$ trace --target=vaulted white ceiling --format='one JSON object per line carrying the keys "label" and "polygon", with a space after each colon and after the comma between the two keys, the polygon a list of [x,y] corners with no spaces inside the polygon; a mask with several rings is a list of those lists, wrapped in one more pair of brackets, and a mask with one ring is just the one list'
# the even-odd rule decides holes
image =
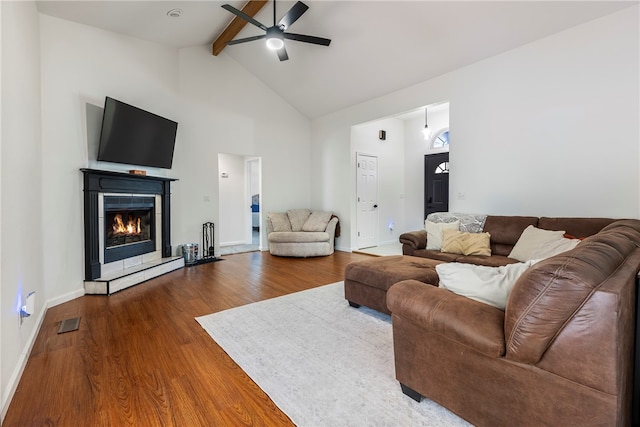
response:
{"label": "vaulted white ceiling", "polygon": [[[281,63],[274,52],[267,50],[262,40],[226,47],[220,56],[229,55],[305,115],[314,118],[412,85],[632,5],[639,1],[337,1],[304,0],[310,9],[287,31],[333,39],[331,45],[326,47],[291,41],[285,42],[290,60]],[[38,1],[38,10],[42,13],[179,48],[211,44],[235,16],[220,7],[226,2],[241,10],[245,1],[175,1]],[[254,18],[268,26],[273,25],[273,2],[269,2]],[[249,24],[239,33],[238,38],[262,34],[262,30]],[[291,1],[277,1],[278,21],[295,2]],[[167,11],[178,8],[183,11],[179,18],[167,17]]]}

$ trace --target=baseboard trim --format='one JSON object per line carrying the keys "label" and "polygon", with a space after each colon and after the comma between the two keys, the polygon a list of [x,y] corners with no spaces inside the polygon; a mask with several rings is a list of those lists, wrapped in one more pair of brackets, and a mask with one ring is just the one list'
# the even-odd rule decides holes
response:
{"label": "baseboard trim", "polygon": [[249,242],[242,240],[239,241],[224,242],[222,242],[218,245],[222,248],[223,247],[239,245],[249,245],[253,243],[250,240]]}
{"label": "baseboard trim", "polygon": [[20,380],[25,368],[39,332],[41,328],[48,306],[48,302],[47,302],[36,319],[36,325],[32,330],[27,340],[25,347],[22,351],[2,397],[2,405],[1,422],[4,421],[9,406],[15,393]]}
{"label": "baseboard trim", "polygon": [[85,295],[84,287],[68,293],[49,300],[47,302],[47,308],[49,308],[62,304],[80,297]]}

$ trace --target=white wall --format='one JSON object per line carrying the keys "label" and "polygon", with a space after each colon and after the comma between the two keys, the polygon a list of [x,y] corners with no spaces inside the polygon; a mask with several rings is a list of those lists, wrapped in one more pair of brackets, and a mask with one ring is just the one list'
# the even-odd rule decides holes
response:
{"label": "white wall", "polygon": [[[0,189],[2,198],[0,217],[0,297],[1,325],[0,329],[1,361],[0,378],[3,418],[20,376],[42,317],[46,295],[43,277],[43,253],[49,253],[42,239],[43,227],[43,212],[41,200],[43,194],[42,153],[40,118],[40,95],[41,97],[38,16],[34,2],[0,2],[2,41],[2,115]],[[19,308],[22,304],[22,300],[31,290],[36,292],[35,313],[19,326]]]}
{"label": "white wall", "polygon": [[[217,230],[225,226],[218,218],[218,153],[260,157],[262,162],[262,189],[261,208],[263,212],[288,210],[293,207],[308,207],[310,203],[310,121],[283,100],[224,53],[214,58],[205,46],[180,50],[180,95],[183,102],[182,125],[186,139],[176,146],[176,165],[172,172],[180,179],[173,187],[173,198],[176,208],[173,226],[175,243],[198,240],[202,222],[215,221]],[[266,248],[266,237],[263,232],[262,247]],[[204,202],[204,196],[209,196],[211,202]]]}
{"label": "white wall", "polygon": [[[42,108],[43,161],[42,173],[45,178],[43,192],[44,226],[43,245],[54,249],[45,256],[45,281],[48,298],[70,298],[83,294],[84,262],[82,189],[82,175],[79,169],[89,165],[108,170],[125,170],[131,168],[121,165],[90,161],[87,138],[85,104],[90,103],[102,106],[107,95],[180,122],[182,115],[178,98],[178,50],[48,16],[41,14]],[[184,139],[179,125],[176,145]]]}
{"label": "white wall", "polygon": [[[313,200],[318,208],[331,207],[343,217],[350,218],[351,202],[350,194],[356,176],[351,167],[350,129],[354,125],[445,100],[450,101],[450,167],[451,173],[450,194],[466,193],[466,200],[451,198],[450,211],[519,215],[640,217],[640,185],[637,165],[640,157],[639,142],[639,6],[634,6],[400,91],[334,113],[312,121],[312,152],[313,164],[312,182]],[[352,237],[350,219],[341,221],[343,236]],[[350,246],[352,242],[342,242],[341,246]]]}
{"label": "white wall", "polygon": [[149,174],[173,176],[179,180],[172,184],[172,242],[175,253],[180,243],[201,242],[202,223],[215,221],[217,233],[225,225],[218,222],[217,156],[219,152],[259,155],[263,157],[263,171],[270,178],[264,180],[263,187],[275,209],[309,205],[309,173],[308,166],[310,138],[309,121],[224,54],[214,58],[206,47],[179,50],[55,18],[41,15],[42,68],[43,155],[46,160],[43,166],[44,185],[43,202],[47,210],[55,207],[56,215],[46,215],[43,242],[46,246],[63,248],[45,258],[46,288],[50,299],[77,296],[83,286],[82,187],[80,168],[89,166],[110,170],[127,170],[127,166],[92,161],[87,139],[86,102],[101,106],[108,95],[175,120],[179,123],[172,171],[150,170]]}

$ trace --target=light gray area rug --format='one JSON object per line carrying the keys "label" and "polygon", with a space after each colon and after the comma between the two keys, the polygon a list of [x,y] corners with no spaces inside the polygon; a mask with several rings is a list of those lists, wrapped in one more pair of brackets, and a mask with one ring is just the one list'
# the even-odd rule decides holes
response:
{"label": "light gray area rug", "polygon": [[391,323],[389,316],[364,308],[356,309],[349,307],[344,298],[343,282],[321,287],[247,305],[197,318],[198,322],[229,355],[270,397],[275,403],[297,426],[469,426],[465,421],[427,398],[419,404],[403,394],[395,378]]}

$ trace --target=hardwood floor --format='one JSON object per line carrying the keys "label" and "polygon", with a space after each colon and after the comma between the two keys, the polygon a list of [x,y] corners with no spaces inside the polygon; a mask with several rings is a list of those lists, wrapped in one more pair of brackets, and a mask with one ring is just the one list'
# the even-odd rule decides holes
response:
{"label": "hardwood floor", "polygon": [[[293,424],[193,319],[198,316],[343,280],[345,264],[355,260],[368,259],[368,255],[337,252],[328,257],[301,259],[274,257],[265,251],[225,256],[223,261],[182,269],[122,291],[111,296],[88,295],[49,309],[2,426],[217,426],[228,425],[284,426]],[[81,316],[79,331],[56,334],[63,319]]]}

